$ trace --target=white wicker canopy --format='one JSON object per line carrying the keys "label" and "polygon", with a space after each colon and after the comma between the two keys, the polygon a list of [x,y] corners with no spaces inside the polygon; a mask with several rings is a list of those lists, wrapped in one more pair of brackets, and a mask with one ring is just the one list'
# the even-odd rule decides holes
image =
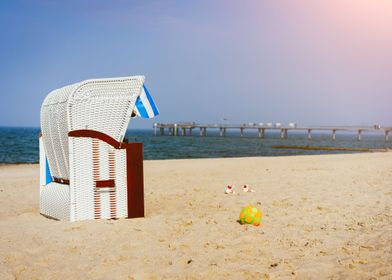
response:
{"label": "white wicker canopy", "polygon": [[123,141],[131,117],[138,116],[145,118],[152,118],[159,114],[158,109],[144,84],[145,76],[131,76],[127,77],[89,80],[74,84],[52,91],[43,102],[41,110],[40,163],[40,211],[43,215],[56,219],[73,221],[91,219],[110,219],[144,217],[143,167],[143,143],[128,143]]}
{"label": "white wicker canopy", "polygon": [[60,88],[51,92],[45,99],[42,105],[41,112],[41,126],[43,138],[43,142],[52,176],[68,180],[70,177],[68,133],[73,130],[88,129],[103,132],[119,142],[123,140],[125,134],[134,109],[136,100],[142,91],[145,78],[144,76],[132,76],[128,77],[88,80]]}

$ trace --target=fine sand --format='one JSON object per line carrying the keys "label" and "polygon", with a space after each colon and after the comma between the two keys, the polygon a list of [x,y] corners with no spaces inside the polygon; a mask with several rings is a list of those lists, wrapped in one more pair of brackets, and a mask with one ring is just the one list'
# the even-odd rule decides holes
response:
{"label": "fine sand", "polygon": [[[227,279],[392,279],[392,152],[359,154],[252,158],[145,161],[145,202],[146,218],[134,219],[87,221],[73,223],[48,219],[39,214],[39,165],[0,165],[0,279]],[[241,208],[250,204],[258,206],[263,214],[262,225],[258,227],[241,225],[237,222]],[[228,195],[223,192],[227,184],[237,185],[237,195]],[[245,183],[255,189],[256,193],[243,193],[238,187]]]}

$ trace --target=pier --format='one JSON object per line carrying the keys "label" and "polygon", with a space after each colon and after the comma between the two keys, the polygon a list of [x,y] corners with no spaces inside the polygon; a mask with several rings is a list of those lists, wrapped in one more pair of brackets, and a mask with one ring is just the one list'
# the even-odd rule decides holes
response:
{"label": "pier", "polygon": [[212,129],[219,130],[219,135],[225,138],[227,129],[238,129],[240,137],[244,137],[244,130],[257,130],[259,138],[264,139],[266,131],[276,131],[280,132],[280,137],[283,139],[287,139],[289,135],[289,131],[302,131],[306,133],[308,140],[312,139],[312,132],[319,131],[330,131],[332,140],[336,140],[336,136],[337,132],[353,132],[357,133],[357,139],[361,141],[364,133],[368,132],[383,133],[384,135],[385,142],[389,142],[389,134],[392,133],[392,127],[368,126],[307,126],[301,127],[291,124],[288,126],[284,126],[279,123],[273,125],[270,123],[263,125],[251,123],[247,124],[198,124],[194,122],[186,122],[182,123],[154,123],[154,135],[157,136],[158,134],[162,136],[167,134],[173,136],[192,136],[195,130],[199,130],[199,135],[203,137],[207,135],[207,129]]}

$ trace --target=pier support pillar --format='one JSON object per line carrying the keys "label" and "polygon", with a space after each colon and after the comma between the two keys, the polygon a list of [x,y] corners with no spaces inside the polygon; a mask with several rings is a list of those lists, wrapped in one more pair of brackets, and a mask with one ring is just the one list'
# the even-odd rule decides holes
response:
{"label": "pier support pillar", "polygon": [[361,141],[362,139],[362,130],[358,130],[358,140]]}
{"label": "pier support pillar", "polygon": [[259,138],[263,139],[264,138],[265,130],[264,128],[259,128],[258,130],[259,134]]}
{"label": "pier support pillar", "polygon": [[240,128],[240,136],[243,137],[243,134],[244,128]]}
{"label": "pier support pillar", "polygon": [[221,136],[226,137],[226,128],[221,127],[220,130],[220,136],[223,137]]}
{"label": "pier support pillar", "polygon": [[204,136],[206,136],[206,126],[204,129]]}
{"label": "pier support pillar", "polygon": [[388,142],[389,138],[388,133],[390,132],[387,130],[385,130],[385,142]]}
{"label": "pier support pillar", "polygon": [[200,136],[203,136],[203,128],[202,127],[198,128],[200,129]]}
{"label": "pier support pillar", "polygon": [[182,136],[185,136],[186,134],[186,129],[184,128],[182,128]]}
{"label": "pier support pillar", "polygon": [[309,140],[312,139],[311,132],[313,130],[309,129],[307,131],[307,137]]}
{"label": "pier support pillar", "polygon": [[332,130],[332,139],[335,140],[336,140],[336,130]]}
{"label": "pier support pillar", "polygon": [[287,139],[288,137],[288,130],[286,129],[281,129],[281,139]]}
{"label": "pier support pillar", "polygon": [[162,126],[160,129],[160,135],[163,136],[164,134],[164,129]]}
{"label": "pier support pillar", "polygon": [[189,131],[189,136],[192,136],[192,129],[194,128],[190,128]]}

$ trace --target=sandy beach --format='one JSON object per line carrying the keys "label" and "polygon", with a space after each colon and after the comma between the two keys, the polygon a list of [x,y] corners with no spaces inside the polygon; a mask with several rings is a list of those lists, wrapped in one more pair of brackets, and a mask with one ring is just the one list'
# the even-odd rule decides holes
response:
{"label": "sandy beach", "polygon": [[[392,152],[355,154],[279,157],[145,161],[145,203],[146,217],[141,219],[103,220],[70,223],[48,219],[39,214],[39,165],[0,165],[0,279],[128,279],[392,279]],[[241,208],[251,204],[258,206],[263,214],[262,225],[258,227],[241,225],[237,222]],[[227,184],[237,185],[237,194],[230,195],[223,193]],[[246,183],[257,191],[253,193],[243,193],[239,187]]]}

